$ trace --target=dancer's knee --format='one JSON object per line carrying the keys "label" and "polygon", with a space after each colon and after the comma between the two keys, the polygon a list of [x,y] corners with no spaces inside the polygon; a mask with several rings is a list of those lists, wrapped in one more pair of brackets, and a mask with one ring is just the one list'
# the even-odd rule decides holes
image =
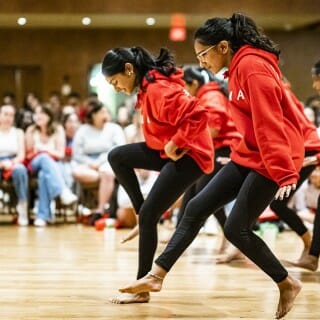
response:
{"label": "dancer's knee", "polygon": [[145,228],[143,227],[149,228],[157,225],[158,222],[162,214],[163,213],[157,212],[156,213],[156,208],[151,208],[150,206],[142,205],[142,206],[139,212],[139,228]]}
{"label": "dancer's knee", "polygon": [[191,221],[195,220],[199,221],[200,220],[206,220],[209,215],[211,214],[211,211],[205,210],[199,210],[203,207],[195,200],[197,199],[192,199],[187,203],[184,214],[183,216],[187,219]]}
{"label": "dancer's knee", "polygon": [[112,166],[118,162],[120,158],[121,154],[120,148],[118,147],[113,148],[109,153],[108,156],[108,160],[109,162]]}
{"label": "dancer's knee", "polygon": [[245,240],[248,236],[248,230],[240,227],[235,223],[231,222],[227,220],[224,226],[224,234],[227,239],[233,244],[237,244]]}
{"label": "dancer's knee", "polygon": [[139,227],[140,229],[145,228],[151,228],[157,226],[158,220],[159,219],[155,219],[155,217],[151,214],[146,214],[140,213],[139,216]]}

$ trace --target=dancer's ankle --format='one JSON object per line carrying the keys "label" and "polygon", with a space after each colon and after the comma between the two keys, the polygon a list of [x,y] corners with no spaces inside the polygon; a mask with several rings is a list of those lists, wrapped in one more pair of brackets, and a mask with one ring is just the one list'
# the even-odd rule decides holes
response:
{"label": "dancer's ankle", "polygon": [[156,264],[153,264],[152,268],[148,274],[150,276],[160,281],[163,281],[167,273],[167,271],[160,266]]}
{"label": "dancer's ankle", "polygon": [[291,286],[292,286],[293,282],[293,278],[288,274],[286,278],[280,282],[277,283],[278,286],[280,290],[285,289]]}
{"label": "dancer's ankle", "polygon": [[304,244],[304,251],[309,251],[309,249],[311,245],[312,237],[309,231],[306,231],[301,237],[302,240]]}

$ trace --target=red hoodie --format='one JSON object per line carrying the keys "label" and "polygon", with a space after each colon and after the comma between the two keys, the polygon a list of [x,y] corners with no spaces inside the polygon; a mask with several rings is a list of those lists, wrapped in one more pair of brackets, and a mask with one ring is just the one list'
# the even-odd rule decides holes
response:
{"label": "red hoodie", "polygon": [[231,118],[229,107],[229,102],[227,98],[221,91],[220,86],[216,82],[212,81],[201,86],[196,95],[197,98],[199,98],[200,103],[208,109],[209,115],[209,128],[215,128],[219,133],[214,137],[213,141],[215,150],[227,146],[231,146],[232,143],[238,143],[241,137],[240,133],[237,132],[234,124]]}
{"label": "red hoodie", "polygon": [[159,150],[161,158],[168,158],[164,151],[164,147],[168,141],[172,140],[181,149],[185,148],[189,149],[188,155],[193,158],[202,170],[206,173],[211,173],[213,169],[213,145],[208,125],[208,114],[205,108],[200,104],[196,98],[190,96],[184,88],[184,83],[182,79],[183,74],[180,69],[174,74],[172,74],[168,77],[155,70],[148,71],[148,75],[155,78],[154,82],[150,82],[144,77],[138,96],[136,108],[141,108],[142,118],[142,127],[146,143],[152,149]]}
{"label": "red hoodie", "polygon": [[296,110],[286,93],[282,81],[282,76],[278,66],[278,61],[276,55],[260,49],[245,45],[237,51],[232,60],[229,70],[229,95],[232,117],[238,130],[244,136],[237,147],[232,150],[231,159],[238,164],[251,168],[266,177],[276,182],[280,187],[297,183],[304,158],[304,140]]}

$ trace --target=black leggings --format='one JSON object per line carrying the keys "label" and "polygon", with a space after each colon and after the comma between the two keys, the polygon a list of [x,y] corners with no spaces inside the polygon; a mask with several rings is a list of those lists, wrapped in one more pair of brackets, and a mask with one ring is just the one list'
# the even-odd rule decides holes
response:
{"label": "black leggings", "polygon": [[277,184],[263,176],[252,170],[238,165],[233,162],[229,162],[225,167],[221,169],[203,190],[187,204],[186,210],[181,222],[163,253],[154,262],[169,272],[176,261],[191,243],[197,235],[203,223],[210,214],[236,198],[236,201],[230,214],[227,219],[224,228],[225,237],[238,248],[277,283],[282,281],[287,277],[288,273],[261,238],[257,236],[253,233],[252,229],[257,219],[273,199],[278,189]]}
{"label": "black leggings", "polygon": [[[134,208],[139,217],[139,265],[137,277],[138,279],[146,275],[151,268],[157,244],[157,224],[162,214],[178,199],[181,194],[201,176],[203,172],[192,158],[186,155],[177,161],[173,161],[169,159],[161,159],[159,151],[148,148],[145,142],[120,146],[113,149],[109,154],[108,158],[110,163],[119,183],[123,186],[132,202]],[[134,170],[136,168],[158,171],[160,171],[159,175],[145,201],[142,195],[137,177]]]}
{"label": "black leggings", "polygon": [[[217,158],[222,157],[229,157],[231,151],[229,147],[224,147],[215,150],[214,171],[210,174],[205,174],[200,177],[192,186],[188,188],[183,197],[182,202],[179,208],[178,214],[177,225],[179,224],[181,220],[185,210],[187,203],[197,194],[202,190],[224,165],[217,161]],[[226,220],[226,216],[224,207],[223,207],[214,212],[215,216],[222,228],[223,228]]]}
{"label": "black leggings", "polygon": [[[294,231],[300,236],[302,236],[308,230],[304,224],[302,220],[297,214],[295,210],[290,208],[287,206],[289,201],[292,197],[295,191],[293,191],[288,198],[281,200],[275,200],[270,204],[270,208],[276,213],[278,217],[282,220]],[[297,190],[302,184],[310,175],[316,166],[315,165],[311,165],[302,168],[300,172],[300,178],[297,184]]]}
{"label": "black leggings", "polygon": [[319,258],[320,252],[320,196],[318,197],[316,213],[313,228],[313,233],[310,251],[309,250],[309,254],[315,256]]}

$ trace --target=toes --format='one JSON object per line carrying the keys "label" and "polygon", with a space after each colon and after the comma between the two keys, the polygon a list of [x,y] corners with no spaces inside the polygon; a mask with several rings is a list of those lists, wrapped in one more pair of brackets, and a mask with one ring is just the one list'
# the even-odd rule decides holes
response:
{"label": "toes", "polygon": [[277,319],[281,319],[283,316],[283,311],[281,306],[279,303],[278,307],[275,317]]}
{"label": "toes", "polygon": [[108,299],[110,303],[117,304],[121,303],[120,302],[118,299],[114,298],[109,298],[111,299]]}

